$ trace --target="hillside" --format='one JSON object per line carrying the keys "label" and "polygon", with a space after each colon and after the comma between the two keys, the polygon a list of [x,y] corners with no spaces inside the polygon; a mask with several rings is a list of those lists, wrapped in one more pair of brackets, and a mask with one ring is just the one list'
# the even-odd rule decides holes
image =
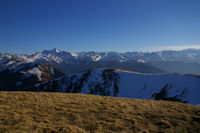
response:
{"label": "hillside", "polygon": [[89,70],[80,72],[65,76],[49,82],[45,82],[40,84],[35,85],[35,87],[31,90],[36,91],[60,92],[75,93],[79,93],[100,95],[104,96],[127,97],[131,98],[164,100],[177,101],[193,104],[199,104],[200,100],[199,93],[200,95],[199,85],[200,87],[200,77],[195,75],[168,74],[147,74],[118,69],[97,69],[93,70]]}
{"label": "hillside", "polygon": [[4,91],[13,90],[22,90],[20,91],[26,90],[32,88],[33,85],[34,87],[34,84],[46,81],[49,81],[64,75],[64,74],[59,71],[54,67],[51,66],[47,64],[39,63],[28,63],[19,61],[15,61],[13,60],[11,61],[5,62],[4,64],[0,64],[0,90],[6,90]]}
{"label": "hillside", "polygon": [[198,106],[175,102],[163,101],[143,100],[123,98],[104,97],[100,96],[77,94],[54,93],[22,92],[0,92],[0,132],[18,132],[22,133],[33,132],[48,132],[46,133],[55,132],[66,133],[102,132],[139,132],[143,133],[154,132],[182,132],[180,133],[189,132],[200,132],[200,107]]}

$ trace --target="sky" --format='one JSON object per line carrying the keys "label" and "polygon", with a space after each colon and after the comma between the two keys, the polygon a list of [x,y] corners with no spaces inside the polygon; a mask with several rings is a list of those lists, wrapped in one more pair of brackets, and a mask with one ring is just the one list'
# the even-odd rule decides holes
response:
{"label": "sky", "polygon": [[28,53],[36,51],[46,50],[56,48],[70,52],[93,51],[116,51],[120,52],[143,51],[151,51],[169,49],[200,48],[200,0],[0,0],[0,52],[17,53]]}

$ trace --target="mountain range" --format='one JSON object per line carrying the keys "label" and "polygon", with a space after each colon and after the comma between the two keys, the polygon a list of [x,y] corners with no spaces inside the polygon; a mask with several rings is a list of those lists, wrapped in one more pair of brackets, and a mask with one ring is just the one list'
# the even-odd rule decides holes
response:
{"label": "mountain range", "polygon": [[99,68],[106,68],[111,67],[118,68],[127,69],[139,72],[148,73],[162,73],[164,72],[171,73],[175,72],[189,74],[200,74],[200,50],[196,49],[188,49],[180,51],[171,51],[149,52],[127,52],[123,53],[115,52],[88,52],[72,53],[55,49],[51,50],[46,50],[29,54],[18,54],[0,53],[0,66],[4,66],[8,64],[14,63],[17,61],[22,61],[28,63],[46,63],[55,67],[63,73],[68,74],[81,71],[83,70]]}
{"label": "mountain range", "polygon": [[200,82],[200,50],[194,49],[190,49],[179,51],[173,51],[147,52],[148,53],[140,52],[127,52],[123,53],[115,52],[88,52],[72,53],[58,50],[57,48],[52,50],[46,50],[30,54],[18,54],[0,53],[0,90],[9,91],[44,91],[57,92],[80,93],[110,96],[135,98],[165,100],[177,101],[194,104],[199,104],[200,99],[198,98]]}

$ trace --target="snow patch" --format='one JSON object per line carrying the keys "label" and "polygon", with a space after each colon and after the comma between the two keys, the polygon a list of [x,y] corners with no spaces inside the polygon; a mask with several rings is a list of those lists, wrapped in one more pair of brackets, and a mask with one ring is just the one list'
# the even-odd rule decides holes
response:
{"label": "snow patch", "polygon": [[146,63],[144,60],[140,59],[138,59],[137,62],[142,63]]}
{"label": "snow patch", "polygon": [[97,61],[101,59],[102,57],[98,55],[94,55],[96,56],[91,56],[91,57],[93,61]]}
{"label": "snow patch", "polygon": [[78,55],[79,54],[71,53],[72,56],[77,57]]}
{"label": "snow patch", "polygon": [[27,73],[31,74],[36,75],[40,81],[42,80],[41,77],[42,72],[38,69],[40,68],[34,68],[27,71],[29,72]]}

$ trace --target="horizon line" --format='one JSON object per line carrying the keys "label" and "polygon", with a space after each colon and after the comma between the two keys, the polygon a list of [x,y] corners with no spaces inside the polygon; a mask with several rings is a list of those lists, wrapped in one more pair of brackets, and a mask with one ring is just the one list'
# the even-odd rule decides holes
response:
{"label": "horizon line", "polygon": [[45,50],[47,51],[51,51],[58,50],[60,51],[56,53],[62,52],[75,53],[73,54],[80,53],[87,53],[91,52],[102,53],[110,52],[123,53],[135,52],[142,53],[153,53],[158,52],[171,51],[175,51],[179,52],[177,51],[192,50],[200,50],[200,46],[197,48],[191,47],[179,49],[176,49],[174,46],[174,49],[170,49],[171,48],[169,47],[168,47],[169,49],[163,49],[154,50],[140,51],[141,50],[135,51],[123,51],[125,52],[116,51],[112,50],[114,51],[98,51],[92,50],[86,51],[72,52],[64,50],[62,50],[57,48],[49,49],[40,50],[31,52],[23,53],[7,52],[0,52],[2,54],[14,54],[21,55],[32,54],[45,51]]}

